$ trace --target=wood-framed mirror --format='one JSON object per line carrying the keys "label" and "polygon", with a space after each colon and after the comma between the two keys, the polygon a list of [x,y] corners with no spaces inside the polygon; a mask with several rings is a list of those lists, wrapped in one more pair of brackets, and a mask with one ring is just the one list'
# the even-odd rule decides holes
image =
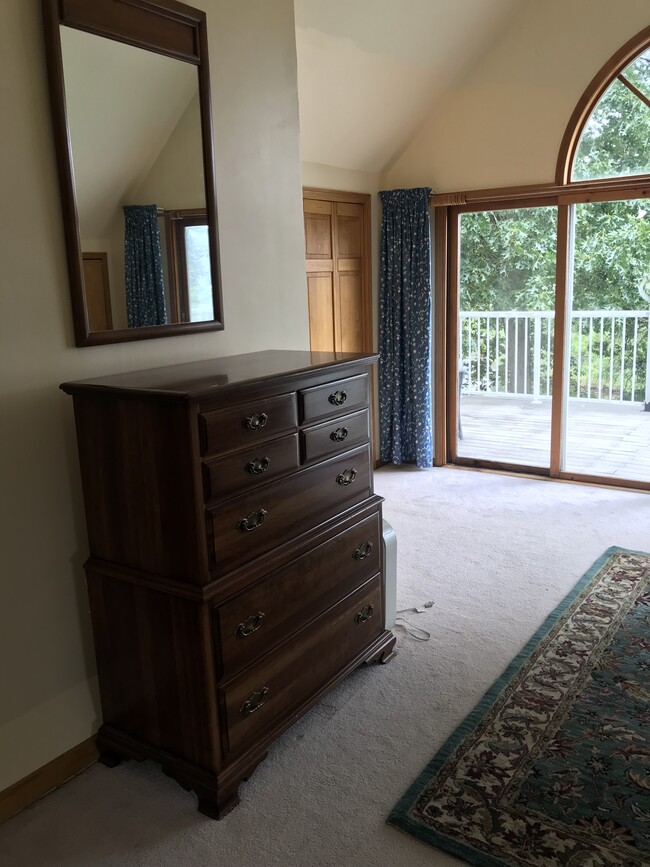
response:
{"label": "wood-framed mirror", "polygon": [[42,0],[46,54],[68,264],[76,346],[87,346],[223,329],[206,19],[204,12],[173,0]]}

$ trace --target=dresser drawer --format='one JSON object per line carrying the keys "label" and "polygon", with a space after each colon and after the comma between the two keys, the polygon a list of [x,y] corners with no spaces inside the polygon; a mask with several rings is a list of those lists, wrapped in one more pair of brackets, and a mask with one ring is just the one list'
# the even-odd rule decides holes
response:
{"label": "dresser drawer", "polygon": [[298,468],[298,434],[287,436],[253,445],[225,457],[208,460],[203,464],[205,500],[221,499],[257,487],[261,484]]}
{"label": "dresser drawer", "polygon": [[353,414],[337,418],[325,423],[300,431],[302,462],[308,462],[341,452],[355,446],[368,441],[370,436],[369,423],[369,413],[367,409]]}
{"label": "dresser drawer", "polygon": [[307,422],[333,415],[338,415],[368,405],[368,376],[364,374],[357,376],[335,381],[327,384],[306,389],[300,391],[299,396],[301,411],[301,422]]}
{"label": "dresser drawer", "polygon": [[241,565],[308,530],[320,520],[324,520],[368,498],[371,493],[370,447],[366,445],[277,481],[270,483],[208,511],[208,535],[211,546],[209,553],[214,564],[224,571]]}
{"label": "dresser drawer", "polygon": [[261,442],[295,430],[297,425],[295,394],[286,394],[221,409],[204,412],[199,415],[200,438],[202,454],[222,453],[242,448],[249,444],[256,445]]}
{"label": "dresser drawer", "polygon": [[230,677],[296,631],[299,627],[313,619],[363,583],[380,570],[380,514],[374,514],[313,549],[226,604],[214,610],[216,652],[222,671]]}
{"label": "dresser drawer", "polygon": [[333,677],[350,660],[359,654],[383,632],[382,598],[380,576],[376,576],[362,587],[266,657],[255,667],[225,685],[220,691],[220,697],[225,711],[229,752],[236,752],[246,749],[259,735],[284,721]]}

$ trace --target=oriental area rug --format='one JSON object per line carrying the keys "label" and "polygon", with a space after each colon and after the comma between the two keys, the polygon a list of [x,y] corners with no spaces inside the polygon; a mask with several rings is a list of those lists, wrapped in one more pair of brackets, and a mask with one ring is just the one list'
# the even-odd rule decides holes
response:
{"label": "oriental area rug", "polygon": [[650,554],[610,548],[590,569],[427,766],[393,810],[387,822],[472,864],[493,867],[532,865],[536,867],[635,867],[650,864]]}

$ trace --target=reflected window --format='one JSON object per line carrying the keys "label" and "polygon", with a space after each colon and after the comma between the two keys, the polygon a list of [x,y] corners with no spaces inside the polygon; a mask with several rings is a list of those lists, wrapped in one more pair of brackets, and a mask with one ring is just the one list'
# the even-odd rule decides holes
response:
{"label": "reflected window", "polygon": [[214,311],[208,225],[206,212],[188,211],[175,211],[166,213],[167,225],[167,244],[170,279],[170,303],[178,322],[200,322],[214,319]]}
{"label": "reflected window", "polygon": [[208,225],[187,226],[184,229],[184,236],[189,314],[190,321],[195,322],[213,319],[212,284],[211,275],[208,230]]}

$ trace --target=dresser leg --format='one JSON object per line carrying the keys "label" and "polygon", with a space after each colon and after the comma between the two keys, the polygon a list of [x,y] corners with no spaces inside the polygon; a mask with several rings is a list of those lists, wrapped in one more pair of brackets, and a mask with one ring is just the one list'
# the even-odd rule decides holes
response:
{"label": "dresser leg", "polygon": [[198,811],[203,814],[213,819],[219,820],[223,818],[241,802],[238,793],[239,785],[235,790],[230,792],[222,792],[218,795],[199,796],[198,803]]}
{"label": "dresser leg", "polygon": [[382,637],[383,639],[378,647],[364,661],[365,666],[375,663],[385,664],[392,660],[396,654],[395,646],[396,642],[396,637],[390,631],[386,631]]}
{"label": "dresser leg", "polygon": [[214,819],[221,819],[237,806],[240,802],[239,791],[240,785],[251,777],[256,768],[267,756],[269,752],[265,751],[262,753],[254,754],[227,770],[220,776],[218,784],[213,786],[204,780],[197,784],[193,782],[192,786],[198,797],[198,811]]}
{"label": "dresser leg", "polygon": [[392,660],[396,655],[396,651],[393,646],[391,649],[384,652],[381,657],[378,661],[382,664],[386,664]]}

